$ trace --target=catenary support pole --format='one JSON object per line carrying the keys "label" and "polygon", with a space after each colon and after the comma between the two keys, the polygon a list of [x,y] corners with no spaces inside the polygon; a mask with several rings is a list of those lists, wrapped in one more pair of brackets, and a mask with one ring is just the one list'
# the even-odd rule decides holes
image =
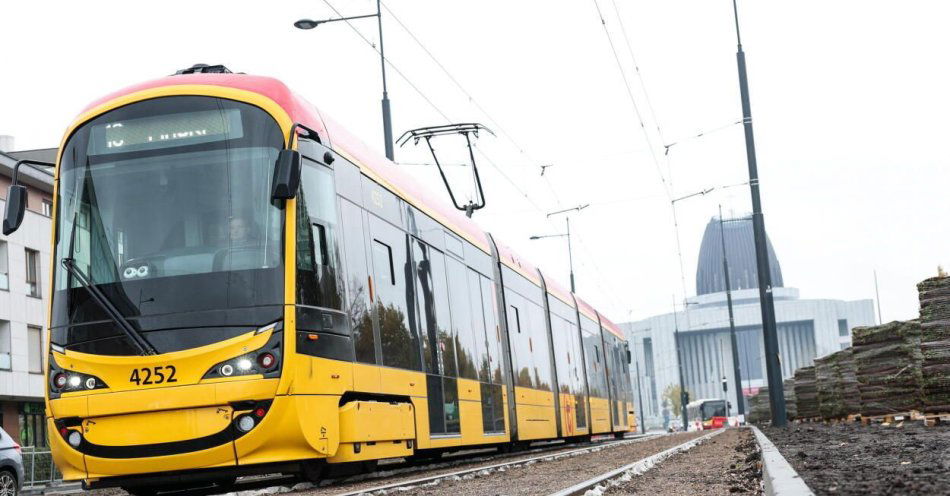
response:
{"label": "catenary support pole", "polygon": [[737,415],[745,415],[745,403],[742,389],[740,365],[732,299],[731,290],[731,285],[726,247],[724,236],[722,210],[720,204],[719,209],[719,223],[723,255],[723,271],[727,301],[733,366],[734,370],[734,378],[737,400]]}
{"label": "catenary support pole", "polygon": [[684,384],[683,361],[678,324],[678,320],[676,308],[676,297],[674,293],[673,298],[674,337],[677,356],[680,392],[681,414],[684,433],[688,429],[687,408],[686,406],[688,397]]}
{"label": "catenary support pole", "polygon": [[[639,412],[640,422],[639,421],[641,433],[646,434],[645,425],[645,419],[644,406],[642,398],[641,381],[639,363],[638,357],[634,362],[636,371],[637,385],[638,402],[636,406],[636,411]],[[637,348],[634,348],[635,353]]]}
{"label": "catenary support pole", "polygon": [[755,246],[766,365],[766,372],[773,426],[784,427],[787,421],[776,324],[764,219],[761,203],[757,167],[745,57],[741,42],[736,0],[733,0],[736,32],[737,36],[737,61],[747,157],[750,180],[753,228]]}
{"label": "catenary support pole", "polygon": [[566,229],[568,248],[569,258],[570,280],[570,287],[572,293],[576,293],[574,270],[573,264],[571,240],[570,222],[569,221],[570,217],[569,215],[565,217],[566,219]]}

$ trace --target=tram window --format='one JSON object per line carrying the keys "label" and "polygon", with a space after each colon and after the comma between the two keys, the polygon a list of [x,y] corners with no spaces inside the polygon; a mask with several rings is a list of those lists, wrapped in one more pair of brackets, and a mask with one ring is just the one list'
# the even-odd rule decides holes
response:
{"label": "tram window", "polygon": [[570,394],[575,391],[571,372],[574,360],[571,355],[570,340],[566,327],[565,321],[552,313],[551,319],[552,337],[552,341],[555,357],[554,363],[558,381],[558,393]]}
{"label": "tram window", "polygon": [[[421,370],[419,338],[417,331],[411,324],[410,313],[415,310],[410,306],[411,300],[411,270],[408,255],[408,241],[405,233],[373,217],[371,223],[371,230],[374,237],[373,248],[374,276],[377,299],[375,305],[380,332],[380,345],[384,365],[414,370]],[[392,243],[387,244],[379,239],[384,239]]]}
{"label": "tram window", "polygon": [[437,333],[437,341],[435,345],[439,350],[438,355],[440,359],[439,370],[442,375],[453,377],[458,376],[454,335],[451,323],[448,288],[446,277],[445,258],[444,254],[435,250],[431,250],[431,266],[432,286],[436,311]]}
{"label": "tram window", "polygon": [[369,288],[369,275],[367,267],[363,214],[362,209],[346,200],[342,200],[340,205],[342,224],[348,293],[347,311],[349,315],[355,350],[356,361],[364,363],[377,363],[376,352],[376,338],[374,334],[372,316],[370,311]]}
{"label": "tram window", "polygon": [[479,274],[473,270],[468,269],[468,278],[471,314],[472,318],[472,333],[471,338],[473,347],[475,363],[478,379],[483,382],[489,382],[490,378],[488,354],[486,347],[486,339],[484,309],[482,302],[482,296],[479,278]]}
{"label": "tram window", "polygon": [[530,302],[527,306],[531,315],[531,321],[530,332],[533,345],[531,349],[533,357],[536,388],[543,390],[550,391],[552,383],[552,365],[550,359],[550,343],[548,337],[546,317],[542,307]]}
{"label": "tram window", "polygon": [[485,318],[486,337],[490,369],[490,381],[497,384],[502,383],[503,379],[501,363],[502,363],[501,354],[500,329],[499,331],[496,315],[496,310],[497,306],[494,294],[494,286],[490,279],[481,275],[482,300]]}
{"label": "tram window", "polygon": [[475,360],[471,327],[472,322],[466,268],[462,263],[451,257],[446,257],[446,272],[449,291],[449,303],[451,311],[451,320],[456,351],[459,377],[470,379],[477,379]]}
{"label": "tram window", "polygon": [[443,389],[442,378],[436,375],[426,375],[427,385],[427,396],[429,419],[430,434],[445,434],[445,407],[443,395]]}
{"label": "tram window", "polygon": [[583,332],[583,345],[586,355],[586,360],[588,379],[588,383],[590,390],[589,395],[593,397],[606,398],[606,380],[605,373],[599,359],[599,346],[596,344],[600,337],[590,331],[590,326],[597,325],[585,317]]}
{"label": "tram window", "polygon": [[417,239],[412,238],[413,251],[414,279],[419,331],[422,338],[422,348],[424,369],[427,373],[436,374],[442,374],[439,340],[439,328],[435,291],[432,274],[433,259],[443,255]]}
{"label": "tram window", "polygon": [[518,332],[509,332],[511,356],[515,373],[515,385],[522,387],[535,387],[532,375],[533,361],[529,348],[529,336],[526,327],[529,323],[522,320],[519,306],[524,305],[524,300],[515,293],[508,291],[506,300],[510,302],[509,323],[509,328]]}
{"label": "tram window", "polygon": [[377,283],[382,284],[396,285],[395,273],[393,265],[392,248],[388,245],[377,240],[374,240],[373,250],[374,250],[374,265],[377,275]]}
{"label": "tram window", "polygon": [[460,415],[457,385],[457,380],[453,378],[442,378],[443,388],[443,400],[445,419],[445,432],[448,434],[456,434],[460,433]]}
{"label": "tram window", "polygon": [[485,433],[493,431],[494,427],[493,409],[491,391],[491,385],[483,383],[480,386],[481,407],[482,412],[483,430]]}
{"label": "tram window", "polygon": [[331,172],[324,167],[306,159],[302,168],[301,187],[297,197],[297,303],[336,309],[342,309],[341,281],[338,280],[337,261],[340,257],[333,239],[337,216],[337,201]]}

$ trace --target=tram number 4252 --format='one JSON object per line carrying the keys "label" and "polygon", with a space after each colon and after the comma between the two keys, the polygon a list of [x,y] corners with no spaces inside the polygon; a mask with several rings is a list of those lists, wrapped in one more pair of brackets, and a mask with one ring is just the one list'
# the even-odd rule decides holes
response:
{"label": "tram number 4252", "polygon": [[129,381],[137,385],[148,385],[179,382],[175,376],[177,369],[173,366],[169,365],[163,366],[148,367],[137,369],[132,369]]}

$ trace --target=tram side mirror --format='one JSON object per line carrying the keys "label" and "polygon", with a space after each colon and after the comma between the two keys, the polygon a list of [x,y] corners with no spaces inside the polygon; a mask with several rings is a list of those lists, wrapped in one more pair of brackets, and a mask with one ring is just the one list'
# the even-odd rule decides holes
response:
{"label": "tram side mirror", "polygon": [[628,346],[625,351],[626,351],[626,355],[627,363],[630,364],[632,363],[632,355],[631,351]]}
{"label": "tram side mirror", "polygon": [[27,197],[27,187],[17,184],[9,186],[5,207],[3,226],[3,234],[8,235],[16,231],[22,223],[25,213]]}
{"label": "tram side mirror", "polygon": [[272,186],[272,200],[287,200],[295,197],[299,186],[301,174],[301,159],[299,151],[286,149],[280,151],[275,166],[274,176]]}

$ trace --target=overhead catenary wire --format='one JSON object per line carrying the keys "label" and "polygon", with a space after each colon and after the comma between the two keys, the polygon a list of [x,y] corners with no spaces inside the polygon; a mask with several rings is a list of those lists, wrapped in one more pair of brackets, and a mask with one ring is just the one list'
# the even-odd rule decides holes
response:
{"label": "overhead catenary wire", "polygon": [[616,0],[611,0],[613,5],[614,9],[628,52],[629,53],[645,99],[647,103],[647,106],[661,142],[666,143],[660,123],[657,117],[647,89],[635,55],[632,48],[627,32],[617,5]]}
{"label": "overhead catenary wire", "polygon": [[[445,68],[422,44],[395,15],[389,7],[385,6],[387,11],[412,37],[430,56],[465,94],[486,116],[513,145],[525,156],[530,158],[520,145],[501,127],[497,125],[497,121],[488,114],[471,96]],[[537,212],[546,218],[546,209],[542,207],[486,154],[473,142],[474,150],[488,162],[491,167]],[[453,122],[451,118],[423,92],[421,88],[417,85],[387,57],[383,57],[386,64],[390,67],[434,110],[448,123]],[[347,20],[346,24],[368,45],[379,54],[379,49],[376,44],[361,32],[357,27]],[[329,0],[322,0],[339,18],[345,17]],[[585,248],[589,262],[599,274],[601,272],[594,259]],[[601,290],[612,298],[616,291],[605,291]],[[556,199],[556,194],[553,190],[553,186],[547,181],[548,185]],[[651,154],[655,154],[651,143]],[[552,225],[549,219],[545,221]],[[618,309],[624,307],[619,304]]]}
{"label": "overhead catenary wire", "polygon": [[[448,123],[453,122],[451,118],[439,107],[410,79],[387,57],[384,57],[386,64],[390,67],[431,107]],[[506,174],[483,152],[475,146],[476,149],[482,157],[486,159],[493,168],[523,197],[530,203],[541,211],[540,207]],[[349,20],[345,20],[346,24],[366,43],[379,53],[378,47],[355,26]],[[337,16],[341,18],[346,17],[328,0],[322,0]]]}
{"label": "overhead catenary wire", "polygon": [[[641,112],[635,98],[628,78],[615,46],[602,11],[597,0],[592,0],[619,71],[623,80],[625,89],[649,149],[651,157],[665,193],[670,203],[681,279],[684,302],[687,294],[685,278],[685,271],[682,254],[682,246],[679,233],[675,204],[672,192],[672,171],[669,182],[664,175],[648,132]],[[690,326],[688,312],[686,313],[687,323],[687,329]],[[627,38],[629,48],[629,38]],[[630,53],[633,53],[631,48]]]}
{"label": "overhead catenary wire", "polygon": [[[474,106],[484,115],[495,129],[512,144],[517,151],[526,158],[530,165],[536,165],[537,163],[526,150],[500,123],[459,81],[419,38],[395,13],[385,2],[380,2],[383,7],[396,22],[425,53],[467,99]],[[560,198],[549,179],[545,176],[544,181],[552,195],[557,205],[561,204]]]}
{"label": "overhead catenary wire", "polygon": [[[425,45],[419,38],[395,13],[385,2],[380,3],[386,11],[426,54],[479,111],[483,113],[486,117],[499,132],[503,136],[532,164],[537,163],[527,151],[474,97]],[[544,209],[533,200],[528,193],[518,187],[515,183],[494,161],[475,145],[476,151],[500,174],[505,178],[539,214],[545,214]],[[597,283],[603,293],[614,299],[616,292],[603,289],[602,281],[607,281],[587,246],[581,242],[590,264],[598,275]],[[541,176],[557,205],[561,205],[561,200],[548,176]],[[622,304],[617,304],[616,309],[624,308]],[[651,144],[651,154],[654,152]]]}
{"label": "overhead catenary wire", "polygon": [[592,0],[603,29],[619,71],[623,80],[625,89],[649,149],[651,157],[663,187],[668,197],[672,200],[672,193],[667,180],[663,174],[656,152],[653,141],[650,137],[639,107],[634,96],[628,77],[618,54],[614,43],[607,26],[606,21],[597,0]]}
{"label": "overhead catenary wire", "polygon": [[671,148],[676,145],[704,137],[711,134],[727,129],[745,122],[742,118],[735,121],[709,130],[701,131],[698,133],[688,136],[664,145],[666,155],[668,155]]}

